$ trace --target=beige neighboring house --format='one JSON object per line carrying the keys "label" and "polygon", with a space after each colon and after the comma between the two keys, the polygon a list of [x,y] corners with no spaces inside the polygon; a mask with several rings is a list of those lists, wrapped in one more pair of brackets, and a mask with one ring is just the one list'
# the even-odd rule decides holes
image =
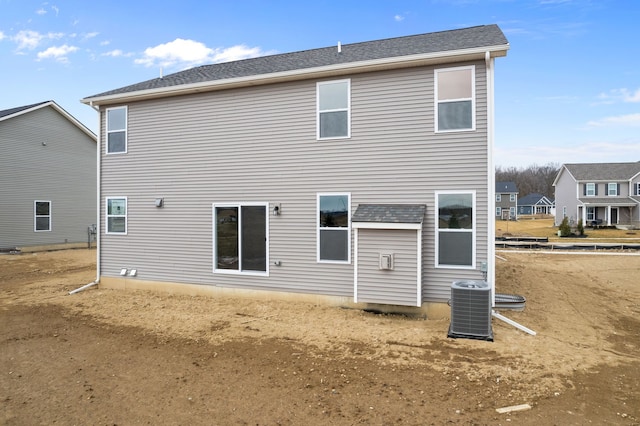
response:
{"label": "beige neighboring house", "polygon": [[580,219],[585,226],[636,226],[640,225],[640,162],[630,162],[628,163],[596,163],[564,164],[560,169],[553,184],[555,188],[555,203],[556,207],[555,226],[559,225],[565,216],[569,218],[570,223],[576,224]]}
{"label": "beige neighboring house", "polygon": [[83,98],[100,113],[99,197],[100,205],[98,276],[102,286],[208,293],[285,294],[376,308],[386,306],[449,310],[447,304],[454,280],[494,280],[494,167],[492,162],[495,58],[505,56],[510,45],[496,24],[440,32],[333,46],[198,67]]}
{"label": "beige neighboring house", "polygon": [[60,247],[67,247],[80,244],[87,244],[89,236],[88,228],[96,223],[97,215],[96,190],[96,135],[52,100],[0,111],[0,251]]}

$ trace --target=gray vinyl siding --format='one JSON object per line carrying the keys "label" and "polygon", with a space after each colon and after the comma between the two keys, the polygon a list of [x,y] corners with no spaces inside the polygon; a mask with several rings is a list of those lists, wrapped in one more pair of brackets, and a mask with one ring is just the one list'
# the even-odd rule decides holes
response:
{"label": "gray vinyl siding", "polygon": [[578,191],[582,191],[575,180],[567,170],[563,169],[559,178],[556,183],[555,190],[555,198],[556,208],[555,225],[559,226],[563,219],[563,208],[567,207],[566,215],[577,224],[578,216]]}
{"label": "gray vinyl siding", "polygon": [[[117,276],[121,268],[137,268],[139,279],[285,291],[353,297],[354,265],[318,263],[316,259],[317,193],[350,192],[352,213],[359,203],[406,203],[427,204],[427,218],[423,226],[423,295],[425,301],[448,301],[452,280],[481,278],[479,271],[434,268],[434,190],[476,190],[477,204],[477,264],[487,260],[487,216],[493,220],[493,200],[487,200],[487,145],[486,94],[484,62],[476,62],[476,132],[434,134],[433,66],[337,77],[351,79],[351,139],[316,141],[316,80],[310,80],[230,90],[128,104],[128,154],[106,155],[102,146],[102,276]],[[269,260],[267,277],[213,274],[212,246],[213,242],[212,204],[224,202],[266,202],[281,205],[282,214],[268,217]],[[128,235],[104,235],[104,197],[128,196]],[[165,208],[155,208],[153,199],[164,196]],[[278,259],[282,266],[273,266]]]}
{"label": "gray vinyl siding", "polygon": [[[417,299],[417,281],[418,277],[417,252],[417,230],[385,230],[359,229],[358,234],[358,302],[415,306]],[[394,270],[379,270],[379,257],[381,253],[394,255]]]}
{"label": "gray vinyl siding", "polygon": [[[0,248],[5,248],[83,242],[87,242],[87,227],[97,221],[96,200],[96,142],[52,107],[45,107],[0,122],[0,230]],[[34,200],[51,201],[51,231],[34,232]]]}

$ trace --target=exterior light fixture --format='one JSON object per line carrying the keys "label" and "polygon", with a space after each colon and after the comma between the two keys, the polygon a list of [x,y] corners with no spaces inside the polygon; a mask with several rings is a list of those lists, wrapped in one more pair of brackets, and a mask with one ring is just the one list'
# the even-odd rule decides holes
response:
{"label": "exterior light fixture", "polygon": [[273,207],[273,215],[275,216],[279,216],[281,213],[281,209],[280,204],[278,204]]}
{"label": "exterior light fixture", "polygon": [[162,198],[156,198],[155,201],[155,205],[158,209],[159,208],[163,207],[164,201],[164,199]]}
{"label": "exterior light fixture", "polygon": [[120,272],[121,277],[122,276],[126,276],[127,274],[127,270],[126,268],[122,268]]}
{"label": "exterior light fixture", "polygon": [[132,269],[130,270],[128,275],[131,277],[133,277],[137,276],[137,269]]}

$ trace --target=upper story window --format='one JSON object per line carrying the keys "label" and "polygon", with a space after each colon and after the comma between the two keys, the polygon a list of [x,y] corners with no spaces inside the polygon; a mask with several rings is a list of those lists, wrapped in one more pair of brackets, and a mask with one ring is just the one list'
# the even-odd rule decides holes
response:
{"label": "upper story window", "polygon": [[127,153],[127,107],[118,107],[116,108],[110,108],[106,110],[106,138],[107,136],[106,150],[107,154],[118,153]]}
{"label": "upper story window", "polygon": [[436,132],[466,131],[475,129],[475,67],[472,66],[441,69],[435,69],[435,96]]}
{"label": "upper story window", "polygon": [[615,183],[608,183],[607,186],[607,195],[610,196],[616,196],[620,195],[619,192],[619,184]]}
{"label": "upper story window", "polygon": [[34,231],[37,232],[47,231],[51,231],[51,201],[34,201]]}
{"label": "upper story window", "polygon": [[317,83],[317,139],[325,139],[350,138],[350,80],[337,80]]}
{"label": "upper story window", "polygon": [[640,195],[640,182],[639,182],[635,184],[635,189],[636,187],[635,194],[636,195]]}
{"label": "upper story window", "polygon": [[350,194],[345,193],[343,194],[318,194],[317,205],[317,260],[320,262],[331,262],[346,263],[350,262],[351,229],[350,208]]}
{"label": "upper story window", "polygon": [[496,202],[501,202],[501,194],[496,194]]}
{"label": "upper story window", "polygon": [[516,194],[510,194],[510,202],[516,202]]}
{"label": "upper story window", "polygon": [[475,268],[475,254],[476,250],[475,237],[475,192],[437,192],[436,197],[436,209],[438,216],[436,224],[436,267],[465,268]]}
{"label": "upper story window", "polygon": [[106,234],[127,234],[127,197],[106,197]]}
{"label": "upper story window", "polygon": [[597,194],[597,185],[594,183],[586,183],[584,187],[584,195],[589,196],[596,196]]}

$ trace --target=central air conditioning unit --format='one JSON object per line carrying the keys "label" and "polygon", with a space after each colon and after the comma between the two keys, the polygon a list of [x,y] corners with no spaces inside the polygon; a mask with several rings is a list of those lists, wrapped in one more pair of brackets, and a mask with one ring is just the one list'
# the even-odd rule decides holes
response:
{"label": "central air conditioning unit", "polygon": [[451,322],[448,334],[448,337],[457,338],[468,338],[493,341],[493,336],[491,320],[492,303],[491,298],[491,289],[487,282],[483,281],[454,281],[451,287],[451,297],[450,301],[451,311]]}

